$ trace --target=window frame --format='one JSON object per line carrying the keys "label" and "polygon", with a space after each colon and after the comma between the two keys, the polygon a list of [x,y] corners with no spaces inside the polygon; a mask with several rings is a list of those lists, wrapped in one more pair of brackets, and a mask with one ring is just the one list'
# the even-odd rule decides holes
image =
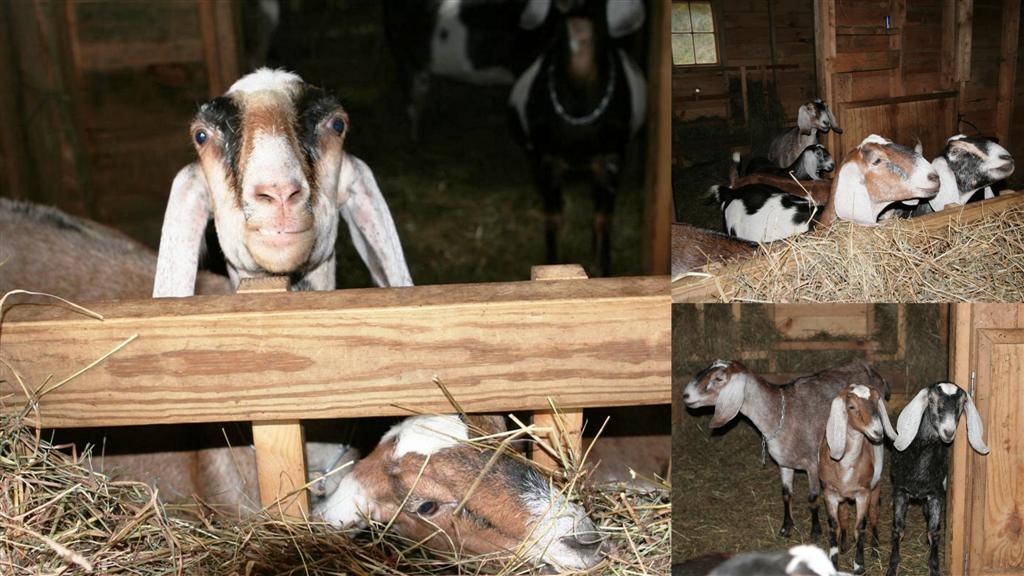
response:
{"label": "window frame", "polygon": [[[671,58],[673,71],[678,71],[721,68],[725,67],[725,57],[722,48],[722,42],[720,36],[721,29],[720,26],[721,21],[717,3],[715,0],[708,0],[710,6],[714,29],[712,35],[715,41],[715,49],[717,58],[717,62],[713,63],[676,64],[674,60],[675,53],[670,54]],[[671,31],[671,14],[672,6],[685,3],[690,5],[694,0],[671,0],[670,5],[669,22],[670,32],[670,52],[672,51],[672,38],[677,34],[688,34],[693,35],[693,32],[687,33],[679,33]]]}

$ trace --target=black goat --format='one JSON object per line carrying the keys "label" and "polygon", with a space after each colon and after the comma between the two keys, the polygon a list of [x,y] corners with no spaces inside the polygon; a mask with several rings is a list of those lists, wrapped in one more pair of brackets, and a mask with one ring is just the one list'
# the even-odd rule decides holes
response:
{"label": "black goat", "polygon": [[509,98],[509,117],[513,136],[526,149],[534,180],[543,197],[546,225],[546,259],[549,264],[558,262],[558,241],[563,209],[562,185],[566,173],[577,170],[589,173],[595,212],[592,244],[597,263],[593,272],[598,276],[608,275],[610,268],[610,222],[626,144],[642,125],[646,112],[646,85],[641,70],[616,43],[616,39],[637,30],[643,23],[643,3],[638,0],[560,0],[554,3],[556,10],[555,38],[551,45],[516,81]]}
{"label": "black goat", "polygon": [[898,436],[894,443],[895,450],[892,459],[893,503],[894,511],[892,545],[888,575],[895,576],[900,562],[899,545],[903,535],[906,510],[910,500],[923,500],[930,547],[929,567],[931,576],[939,576],[939,552],[941,537],[941,521],[945,502],[949,459],[949,446],[953,441],[960,415],[965,413],[969,443],[973,449],[983,455],[990,451],[983,441],[983,425],[980,415],[969,394],[953,383],[942,382],[921,390],[899,415],[897,426]]}

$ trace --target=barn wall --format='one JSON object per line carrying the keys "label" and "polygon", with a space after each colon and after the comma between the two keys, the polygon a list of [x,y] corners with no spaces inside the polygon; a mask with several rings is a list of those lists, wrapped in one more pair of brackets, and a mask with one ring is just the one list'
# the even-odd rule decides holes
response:
{"label": "barn wall", "polygon": [[[675,116],[683,120],[690,120],[704,116],[742,118],[742,96],[739,86],[744,74],[750,90],[760,89],[767,82],[775,83],[775,90],[788,120],[795,121],[797,108],[816,94],[815,71],[813,2],[809,0],[732,0],[715,2],[714,6],[719,30],[719,44],[722,63],[718,66],[690,68],[675,67],[673,73],[673,108]],[[730,78],[734,82],[733,105],[729,101]],[[694,93],[699,88],[700,96]],[[737,108],[730,112],[730,106]]]}

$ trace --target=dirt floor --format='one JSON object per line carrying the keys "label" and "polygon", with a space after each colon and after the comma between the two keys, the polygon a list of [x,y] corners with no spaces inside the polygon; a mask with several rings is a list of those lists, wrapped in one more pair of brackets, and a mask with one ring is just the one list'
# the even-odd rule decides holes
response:
{"label": "dirt floor", "polygon": [[[696,308],[676,304],[673,308],[673,497],[673,560],[677,562],[711,553],[784,549],[807,541],[810,527],[809,514],[805,505],[808,488],[805,474],[797,473],[794,483],[794,532],[788,539],[777,536],[782,516],[779,470],[769,457],[763,466],[759,433],[742,417],[712,434],[708,428],[711,410],[688,411],[681,403],[681,392],[694,374],[716,358],[733,357],[739,350],[764,349],[778,338],[762,305],[745,305],[740,323],[734,323],[730,305],[704,306],[704,330],[695,329]],[[903,370],[918,377],[907,383],[910,392],[943,378],[946,371],[946,358],[936,326],[937,306],[916,306],[908,309],[908,335],[916,348],[909,350]],[[917,505],[908,513],[901,574],[926,574],[928,551],[924,517]],[[883,477],[882,508],[879,526],[881,547],[877,556],[869,550],[866,555],[868,574],[884,574],[889,555],[892,515],[888,469]],[[785,370],[800,373],[814,372],[852,356],[851,352],[789,352],[777,361]],[[879,336],[894,332],[885,318],[893,312],[888,305],[875,305]],[[851,570],[854,556],[852,549],[840,556],[840,568]],[[754,361],[746,363],[755,371],[766,369]],[[887,370],[899,370],[897,366],[885,363]],[[827,540],[823,538],[817,545],[827,548]],[[897,411],[894,405],[889,412],[894,419]]]}

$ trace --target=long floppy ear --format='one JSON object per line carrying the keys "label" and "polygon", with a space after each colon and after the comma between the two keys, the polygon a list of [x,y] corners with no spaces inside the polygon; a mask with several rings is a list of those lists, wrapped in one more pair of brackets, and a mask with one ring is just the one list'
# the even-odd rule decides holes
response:
{"label": "long floppy ear", "polygon": [[527,0],[525,7],[520,15],[519,26],[525,30],[534,30],[539,27],[546,21],[551,8],[551,0]]}
{"label": "long floppy ear", "polygon": [[488,435],[503,433],[507,431],[507,427],[504,416],[496,414],[467,414],[465,420],[467,425],[476,430],[477,434],[470,433],[471,437],[479,434]]}
{"label": "long floppy ear", "polygon": [[895,440],[897,436],[897,432],[894,430],[888,415],[887,408],[884,399],[879,398],[878,403],[878,407],[882,423],[886,436],[891,440]]}
{"label": "long floppy ear", "polygon": [[825,110],[829,120],[831,129],[838,134],[843,134],[843,129],[838,125],[834,115],[830,108],[826,104]]}
{"label": "long floppy ear", "polygon": [[348,226],[354,246],[368,268],[375,285],[384,287],[411,286],[412,282],[397,231],[385,200],[369,167],[363,161],[346,152],[343,158],[338,192],[340,213]]}
{"label": "long floppy ear", "polygon": [[815,129],[817,124],[816,123],[813,111],[809,108],[807,104],[803,104],[798,111],[798,128],[802,131],[809,131]]}
{"label": "long floppy ear", "polygon": [[845,400],[843,396],[837,396],[832,402],[830,410],[830,414],[826,426],[826,438],[829,449],[830,457],[834,460],[840,460],[845,452],[848,419],[845,404]]}
{"label": "long floppy ear", "polygon": [[645,18],[645,9],[642,0],[606,0],[606,13],[609,35],[613,38],[620,38],[638,31],[643,25]]}
{"label": "long floppy ear", "polygon": [[975,451],[984,455],[989,453],[989,449],[983,439],[984,429],[981,417],[969,394],[964,391],[965,403],[965,412],[969,443]]}
{"label": "long floppy ear", "polygon": [[719,393],[715,406],[715,413],[710,423],[711,428],[717,428],[731,421],[739,412],[743,404],[747,379],[738,375],[730,377],[724,388]]}
{"label": "long floppy ear", "polygon": [[204,175],[198,163],[193,162],[180,170],[173,181],[163,222],[152,297],[177,297],[192,296],[195,292],[195,287],[200,249],[205,229],[211,215],[209,189]]}
{"label": "long floppy ear", "polygon": [[924,412],[927,408],[929,400],[929,388],[924,388],[918,392],[916,396],[906,405],[898,417],[897,428],[897,437],[894,441],[894,446],[896,450],[903,451],[909,446],[917,435]]}
{"label": "long floppy ear", "polygon": [[869,487],[873,489],[878,483],[883,473],[885,448],[883,443],[870,445],[874,453],[873,472]]}

